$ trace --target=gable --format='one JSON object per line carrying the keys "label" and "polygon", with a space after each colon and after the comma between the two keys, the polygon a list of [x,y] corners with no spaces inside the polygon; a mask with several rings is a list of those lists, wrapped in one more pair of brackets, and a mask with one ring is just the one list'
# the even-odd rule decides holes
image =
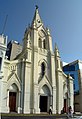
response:
{"label": "gable", "polygon": [[9,89],[12,84],[16,84],[17,85],[19,90],[21,90],[21,86],[20,88],[21,82],[18,76],[15,72],[13,72],[8,76],[7,83],[7,89]]}

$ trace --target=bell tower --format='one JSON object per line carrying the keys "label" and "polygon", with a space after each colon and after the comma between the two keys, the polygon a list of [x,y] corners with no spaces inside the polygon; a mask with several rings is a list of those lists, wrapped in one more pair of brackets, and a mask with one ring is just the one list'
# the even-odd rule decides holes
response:
{"label": "bell tower", "polygon": [[[48,112],[50,105],[54,104],[53,105],[53,113],[55,113],[56,109],[56,103],[55,99],[56,95],[56,89],[55,72],[55,68],[54,55],[52,47],[52,39],[49,28],[47,28],[45,27],[41,18],[39,12],[38,6],[36,6],[34,16],[31,25],[28,26],[28,28],[26,28],[23,41],[23,53],[25,57],[26,60],[28,61],[27,64],[30,68],[29,69],[30,74],[29,72],[30,77],[28,82],[30,82],[30,87],[31,88],[27,89],[27,83],[25,83],[25,92],[27,92],[27,90],[30,92],[28,97],[27,98],[27,94],[25,99],[27,99],[29,97],[30,103],[31,101],[29,109],[31,113],[40,113],[41,109],[42,111],[41,102],[41,96],[46,96],[47,103],[46,104],[46,109]],[[27,107],[24,107],[24,112],[27,112]],[[25,78],[25,82],[27,82],[27,79]],[[26,104],[26,100],[25,100],[25,104]],[[27,73],[24,74],[27,75]],[[42,93],[44,92],[45,94]],[[53,92],[53,97],[52,95]],[[28,63],[29,61],[29,65]],[[26,68],[28,68],[27,66]],[[24,76],[26,77],[28,76]],[[46,89],[46,93],[45,91]],[[28,72],[28,69],[27,70]]]}

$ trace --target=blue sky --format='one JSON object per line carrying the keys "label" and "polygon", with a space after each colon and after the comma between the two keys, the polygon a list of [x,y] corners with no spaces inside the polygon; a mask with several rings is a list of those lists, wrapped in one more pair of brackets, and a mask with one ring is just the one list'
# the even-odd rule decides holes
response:
{"label": "blue sky", "polygon": [[[82,0],[0,0],[0,32],[1,34],[4,24],[6,15],[8,15],[6,27],[4,33],[6,35],[7,35],[9,40],[16,40],[20,42],[22,42],[24,32],[29,23],[31,23],[32,20],[34,15],[35,7],[36,3],[39,7],[39,12],[43,22],[45,26],[46,28],[46,26],[50,28],[53,40],[53,44],[57,43],[60,53],[62,61],[70,62],[78,59],[82,60]],[[54,45],[53,46],[54,48]]]}

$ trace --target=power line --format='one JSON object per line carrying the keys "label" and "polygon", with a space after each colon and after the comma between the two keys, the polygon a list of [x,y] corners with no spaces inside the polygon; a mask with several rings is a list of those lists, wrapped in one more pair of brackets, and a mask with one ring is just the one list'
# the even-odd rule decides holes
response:
{"label": "power line", "polygon": [[7,21],[8,16],[7,14],[5,20],[4,25],[2,31],[1,35],[2,34],[4,33]]}

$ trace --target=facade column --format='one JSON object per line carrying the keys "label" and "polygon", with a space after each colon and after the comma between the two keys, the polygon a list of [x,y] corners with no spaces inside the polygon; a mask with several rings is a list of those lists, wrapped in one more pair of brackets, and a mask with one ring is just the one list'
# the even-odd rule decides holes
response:
{"label": "facade column", "polygon": [[62,73],[61,71],[58,71],[58,77],[57,81],[58,79],[57,84],[58,82],[57,86],[58,84],[57,91],[57,113],[60,114],[63,107],[63,86]]}
{"label": "facade column", "polygon": [[22,71],[21,76],[21,113],[24,113],[24,86],[25,74],[25,66],[24,68],[25,64],[25,59],[22,60],[22,64],[21,73]]}
{"label": "facade column", "polygon": [[34,86],[34,113],[40,113],[39,104],[39,98],[38,91],[38,87],[36,83]]}
{"label": "facade column", "polygon": [[[53,54],[49,54],[51,55],[51,60],[50,58],[51,64],[51,69],[52,73],[51,71],[51,77],[50,77],[52,80],[52,94],[50,95],[53,95],[52,100],[51,98],[52,102],[52,106],[53,105],[52,109],[52,113],[55,114],[56,114],[56,77],[55,66],[54,55]],[[51,48],[51,50],[52,50],[52,49]]]}
{"label": "facade column", "polygon": [[8,112],[10,112],[9,101],[9,88],[7,91],[7,104]]}
{"label": "facade column", "polygon": [[[24,113],[30,113],[30,102],[31,104],[30,100],[31,96],[30,98],[30,92],[31,94],[30,89],[30,78],[31,68],[26,59],[25,64],[25,76],[24,89]],[[29,74],[29,75],[28,76],[28,74]]]}
{"label": "facade column", "polygon": [[53,87],[53,100],[52,104],[53,102],[52,106],[53,104],[53,109],[52,113],[55,114],[56,114],[56,87]]}
{"label": "facade column", "polygon": [[9,107],[9,88],[7,91],[7,107]]}

